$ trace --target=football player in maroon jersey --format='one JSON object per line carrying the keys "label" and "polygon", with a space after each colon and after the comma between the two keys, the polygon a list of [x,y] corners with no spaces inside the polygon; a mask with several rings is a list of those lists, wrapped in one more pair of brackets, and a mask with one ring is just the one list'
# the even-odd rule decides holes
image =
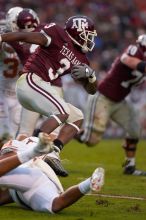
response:
{"label": "football player in maroon jersey", "polygon": [[83,119],[83,113],[71,104],[65,102],[64,99],[59,96],[57,91],[53,88],[52,83],[58,78],[66,74],[70,74],[72,67],[77,65],[82,68],[81,74],[79,75],[72,71],[73,78],[82,84],[86,91],[90,94],[94,94],[96,91],[96,79],[95,72],[89,66],[88,60],[85,53],[94,49],[94,39],[97,34],[92,20],[85,16],[73,16],[68,19],[64,28],[54,23],[44,25],[40,33],[38,32],[20,32],[3,34],[0,38],[2,42],[12,42],[17,41],[40,45],[28,59],[22,71],[22,75],[17,82],[16,89],[18,98],[23,107],[31,111],[34,111],[46,116],[49,117],[49,127],[48,125],[48,121],[43,123],[40,130],[49,134],[60,125],[64,124],[58,136],[54,141],[56,151],[62,150],[64,144],[68,143],[80,129]]}
{"label": "football player in maroon jersey", "polygon": [[[80,141],[92,146],[96,145],[101,139],[105,131],[109,119],[111,119],[122,127],[125,131],[126,135],[125,142],[123,145],[126,155],[126,159],[124,165],[124,173],[132,175],[146,175],[146,172],[136,169],[135,162],[135,158],[136,150],[140,135],[140,127],[138,117],[138,113],[135,111],[133,106],[125,99],[132,89],[143,82],[146,74],[146,35],[140,35],[137,40],[137,44],[129,46],[121,55],[116,58],[112,64],[110,69],[105,77],[98,85],[98,92],[93,96],[89,96],[85,111],[85,115],[84,132],[79,136]],[[80,71],[80,69],[77,70]]]}

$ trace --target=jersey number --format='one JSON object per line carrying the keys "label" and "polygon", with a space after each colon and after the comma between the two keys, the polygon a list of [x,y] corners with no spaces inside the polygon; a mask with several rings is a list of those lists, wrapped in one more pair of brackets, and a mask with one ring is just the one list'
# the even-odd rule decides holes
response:
{"label": "jersey number", "polygon": [[143,73],[142,73],[138,71],[132,71],[131,75],[132,74],[134,77],[135,75],[135,78],[125,81],[121,82],[121,86],[125,87],[123,88],[128,88],[132,86],[136,86],[144,81],[146,79],[143,77]]}
{"label": "jersey number", "polygon": [[17,59],[13,58],[7,58],[5,59],[4,60],[4,64],[7,65],[7,70],[5,70],[3,71],[3,75],[7,78],[12,78],[16,77],[17,73],[18,73],[18,69],[19,63]]}
{"label": "jersey number", "polygon": [[60,63],[62,67],[61,67],[57,70],[55,74],[53,73],[53,69],[50,67],[48,71],[49,76],[51,81],[56,79],[60,76],[58,75],[61,75],[67,70],[70,68],[70,61],[66,58],[62,58],[64,59],[61,59],[59,63]]}

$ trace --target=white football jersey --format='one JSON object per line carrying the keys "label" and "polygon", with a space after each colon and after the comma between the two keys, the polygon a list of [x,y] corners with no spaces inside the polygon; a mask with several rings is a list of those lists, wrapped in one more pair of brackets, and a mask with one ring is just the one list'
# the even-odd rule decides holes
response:
{"label": "white football jersey", "polygon": [[21,105],[19,103],[17,99],[15,90],[16,82],[19,76],[19,71],[21,67],[20,61],[17,55],[11,46],[5,43],[3,43],[1,48],[0,49],[0,125],[0,137],[3,141],[3,136],[6,134],[14,138],[18,129],[19,124],[20,120]]}
{"label": "white football jersey", "polygon": [[0,90],[1,94],[3,91],[5,95],[6,92],[6,95],[10,96],[15,94],[15,87],[16,81],[18,78],[19,71],[21,67],[20,61],[16,53],[10,45],[4,43],[2,46],[0,56]]}

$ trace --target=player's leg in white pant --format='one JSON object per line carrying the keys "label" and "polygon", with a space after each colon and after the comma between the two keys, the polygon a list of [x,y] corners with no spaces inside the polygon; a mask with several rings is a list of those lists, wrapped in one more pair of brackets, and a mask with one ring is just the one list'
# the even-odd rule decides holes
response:
{"label": "player's leg in white pant", "polygon": [[38,168],[32,167],[34,168],[24,167],[19,167],[15,169],[14,169],[7,174],[1,177],[0,178],[0,186],[4,186],[9,188],[10,189],[10,193],[14,201],[20,205],[24,206],[37,211],[50,212],[52,212],[52,203],[54,199],[55,198],[59,196],[59,193],[57,188],[55,184]]}
{"label": "player's leg in white pant", "polygon": [[82,127],[83,129],[83,131],[77,138],[79,141],[85,143],[89,146],[93,146],[99,143],[106,129],[106,127],[110,117],[110,114],[113,103],[108,99],[102,95],[98,93],[94,94],[96,95],[88,95],[87,103],[86,104],[84,114],[84,122]]}
{"label": "player's leg in white pant", "polygon": [[141,175],[144,176],[146,175],[146,172],[141,170],[137,170],[136,167],[135,159],[136,155],[137,145],[139,140],[140,134],[141,128],[140,130],[139,118],[138,116],[139,114],[135,109],[133,105],[131,105],[131,103],[125,100],[119,104],[118,103],[114,113],[112,115],[112,119],[124,129],[125,133],[125,140],[123,146],[126,156],[124,164],[124,174],[134,175],[141,176]]}
{"label": "player's leg in white pant", "polygon": [[16,132],[17,133],[20,121],[20,116],[22,107],[18,101],[17,97],[16,96],[10,97],[12,96],[9,96],[5,99],[7,99],[9,110],[10,127],[10,132],[13,140],[16,136]]}
{"label": "player's leg in white pant", "polygon": [[38,119],[40,115],[39,113],[30,111],[22,107],[22,109],[20,117],[20,121],[19,128],[17,132],[17,140],[21,140],[27,137],[32,136],[33,133]]}
{"label": "player's leg in white pant", "polygon": [[11,139],[11,136],[10,131],[11,133],[10,126],[9,110],[9,109],[7,101],[5,98],[6,97],[2,94],[0,94],[0,147],[7,141],[10,139]]}

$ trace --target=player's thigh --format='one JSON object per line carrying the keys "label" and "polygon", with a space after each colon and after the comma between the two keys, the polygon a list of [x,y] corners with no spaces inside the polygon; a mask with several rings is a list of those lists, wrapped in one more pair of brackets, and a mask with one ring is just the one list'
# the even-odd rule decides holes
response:
{"label": "player's thigh", "polygon": [[[43,173],[40,169],[36,168],[32,167],[34,168],[27,168],[25,171],[21,169],[17,170],[17,180],[13,178],[12,177],[13,172],[10,173],[11,177],[9,179],[9,183],[11,184],[8,184],[8,180],[3,178],[4,186],[6,186],[10,189],[10,193],[14,201],[19,204],[26,204],[28,206],[32,209],[37,211],[48,212],[52,213],[52,208],[53,200],[57,197],[59,196],[59,191],[57,187],[54,182]],[[24,180],[24,175],[26,171],[26,175]],[[28,179],[28,173],[30,177]],[[20,203],[20,197],[22,202]],[[14,192],[18,191],[17,192],[17,193]]]}
{"label": "player's thigh", "polygon": [[67,120],[67,122],[71,123],[75,122],[79,120],[82,120],[83,119],[83,115],[82,111],[78,108],[69,103],[67,103],[70,111],[70,114]]}
{"label": "player's thigh", "polygon": [[32,168],[19,166],[1,177],[0,178],[0,186],[4,186],[10,188],[11,188],[25,192],[26,191],[33,187],[34,183],[37,184],[38,181],[42,172],[37,168]]}
{"label": "player's thigh", "polygon": [[64,99],[60,97],[60,95],[56,89],[49,83],[44,81],[39,77],[35,74],[31,74],[31,78],[29,74],[23,74],[18,81],[16,89],[18,98],[22,105],[29,110],[38,112],[42,115],[48,116],[48,117],[52,114],[62,114],[69,113],[69,109],[67,104],[64,100]]}
{"label": "player's thigh", "polygon": [[62,87],[54,86],[53,84],[54,89],[58,92],[59,96],[63,98],[64,94],[63,89]]}
{"label": "player's thigh", "polygon": [[131,138],[138,138],[140,134],[140,128],[138,112],[135,109],[133,105],[125,100],[118,105],[117,104],[117,109],[115,111],[112,115],[112,119],[122,127],[128,134]]}
{"label": "player's thigh", "polygon": [[89,95],[88,98],[85,108],[84,123],[84,133],[81,139],[89,145],[94,145],[98,143],[101,139],[105,130],[110,116],[110,112],[112,107],[112,103],[105,97],[98,93],[97,93],[93,96],[94,95]]}
{"label": "player's thigh", "polygon": [[8,100],[9,110],[10,127],[12,137],[15,138],[16,134],[17,133],[20,121],[20,118],[22,106],[20,104],[17,99],[17,97],[10,98],[10,97],[6,100]]}
{"label": "player's thigh", "polygon": [[[31,189],[26,193],[28,194],[23,194],[25,199],[29,198],[29,205],[30,204],[32,209],[38,211],[48,212],[52,213],[52,208],[53,200],[57,197],[59,196],[59,192],[56,186],[53,181],[51,181],[45,174],[40,184],[36,189]],[[29,193],[32,196],[30,197],[29,197]]]}

